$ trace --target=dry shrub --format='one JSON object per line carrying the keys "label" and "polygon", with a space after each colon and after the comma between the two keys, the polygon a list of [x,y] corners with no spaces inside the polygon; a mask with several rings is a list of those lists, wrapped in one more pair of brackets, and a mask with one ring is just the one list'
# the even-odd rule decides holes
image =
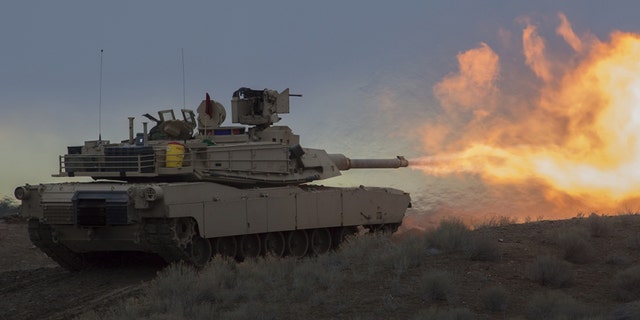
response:
{"label": "dry shrub", "polygon": [[532,295],[527,306],[527,319],[535,320],[540,319],[584,319],[590,316],[593,316],[592,311],[584,304],[576,300],[563,292],[555,291],[539,293]]}
{"label": "dry shrub", "polygon": [[342,243],[337,253],[343,257],[351,265],[367,264],[373,259],[377,259],[376,255],[371,255],[370,252],[379,252],[389,247],[391,242],[389,237],[379,233],[375,233],[373,234],[349,237]]}
{"label": "dry shrub", "polygon": [[480,224],[475,226],[475,229],[487,228],[496,227],[502,227],[510,225],[517,224],[518,223],[518,219],[514,217],[504,216],[493,216],[489,218],[485,218],[485,220],[481,223]]}
{"label": "dry shrub", "polygon": [[[263,320],[278,319],[278,314],[275,310],[274,305],[270,304],[263,303],[258,301],[253,301],[238,306],[233,310],[225,313],[218,319],[227,320],[242,320],[246,319]],[[215,319],[212,317],[208,319]]]}
{"label": "dry shrub", "polygon": [[501,260],[502,256],[502,251],[499,246],[497,241],[481,236],[475,236],[469,243],[466,250],[469,259],[476,261],[497,261]]}
{"label": "dry shrub", "polygon": [[616,292],[617,298],[623,301],[631,301],[640,299],[640,265],[631,267],[617,273],[613,280],[613,286]]}
{"label": "dry shrub", "polygon": [[[214,259],[205,267],[198,271],[182,263],[169,266],[152,281],[145,285],[138,297],[123,302],[112,307],[101,319],[209,319],[282,318],[302,316],[301,311],[287,307],[292,301],[307,308],[324,310],[328,316],[338,316],[341,311],[348,310],[351,302],[347,302],[344,307],[327,306],[327,301],[333,301],[348,286],[358,286],[380,278],[380,274],[390,273],[391,277],[383,277],[387,287],[408,270],[421,265],[426,255],[425,239],[415,238],[393,241],[387,236],[375,234],[351,238],[337,251],[307,259],[277,258],[270,257],[240,262],[218,258]],[[431,274],[424,283],[424,294],[428,299],[447,300],[451,291],[451,277],[445,274]],[[390,295],[380,301],[386,309],[393,310],[403,306]]]}
{"label": "dry shrub", "polygon": [[625,320],[640,319],[640,300],[638,300],[633,302],[627,303],[620,306],[613,311],[609,319],[618,320]]}
{"label": "dry shrub", "polygon": [[348,240],[342,243],[340,249],[335,253],[343,260],[340,262],[335,262],[342,265],[351,275],[351,279],[357,282],[366,281],[377,276],[379,273],[383,272],[388,265],[394,263],[393,258],[384,255],[393,251],[389,248],[392,246],[390,237],[377,233],[369,235],[365,235],[348,238]]}
{"label": "dry shrub", "polygon": [[624,255],[611,255],[609,256],[608,256],[605,262],[608,264],[615,265],[624,266],[628,265],[632,263],[632,261],[628,256]]}
{"label": "dry shrub", "polygon": [[419,281],[419,288],[421,296],[428,301],[448,301],[451,297],[453,289],[452,278],[450,274],[444,271],[434,270],[423,275]]}
{"label": "dry shrub", "polygon": [[442,220],[437,228],[428,232],[426,235],[426,239],[429,245],[429,246],[437,248],[447,252],[453,252],[463,250],[469,243],[471,232],[468,226],[459,218],[450,218]]}
{"label": "dry shrub", "polygon": [[419,320],[468,320],[477,319],[474,315],[469,309],[465,308],[456,308],[448,310],[444,310],[436,308],[430,308],[421,310],[410,319]]}
{"label": "dry shrub", "polygon": [[397,276],[401,275],[411,268],[419,267],[424,262],[427,255],[426,247],[423,238],[416,236],[408,236],[392,244],[390,252],[381,253],[388,255],[386,260],[390,260],[390,268],[386,272],[392,271]]}
{"label": "dry shrub", "polygon": [[138,298],[128,300],[111,309],[102,319],[207,319],[216,314],[216,306],[215,302],[228,299],[219,295],[226,288],[235,286],[235,262],[222,261],[214,267],[217,271],[205,274],[200,273],[191,266],[181,263],[171,265],[160,272],[156,278],[144,287],[142,295]]}
{"label": "dry shrub", "polygon": [[492,312],[504,312],[507,308],[509,292],[501,286],[492,286],[487,288],[481,292],[481,300],[484,307],[488,310]]}
{"label": "dry shrub", "polygon": [[558,235],[558,243],[564,251],[564,259],[570,262],[582,264],[587,263],[593,260],[593,251],[587,239],[587,237],[584,231],[576,229],[571,229]]}
{"label": "dry shrub", "polygon": [[593,212],[587,219],[589,226],[590,233],[592,237],[606,237],[610,235],[613,229],[611,221],[609,218],[599,215]]}
{"label": "dry shrub", "polygon": [[386,312],[393,312],[397,311],[400,307],[400,305],[398,299],[394,297],[390,294],[387,294],[382,296],[381,301],[382,299],[382,306]]}
{"label": "dry shrub", "polygon": [[634,233],[628,240],[628,247],[631,249],[636,250],[640,250],[640,233]]}
{"label": "dry shrub", "polygon": [[[340,285],[344,282],[345,274],[338,270],[339,266],[331,263],[323,263],[314,259],[310,259],[299,264],[293,269],[292,276],[292,283],[290,283],[289,294],[291,301],[303,301],[311,297],[308,302],[315,305],[321,304],[325,296],[332,295],[336,293]],[[326,258],[322,261],[328,262],[330,260]],[[288,282],[284,281],[279,284],[281,285]],[[334,255],[330,255],[328,258],[334,257]]]}
{"label": "dry shrub", "polygon": [[565,287],[571,285],[573,280],[573,273],[570,265],[566,262],[552,256],[538,256],[534,262],[528,265],[526,270],[527,276],[530,280],[540,283],[542,285],[554,288]]}

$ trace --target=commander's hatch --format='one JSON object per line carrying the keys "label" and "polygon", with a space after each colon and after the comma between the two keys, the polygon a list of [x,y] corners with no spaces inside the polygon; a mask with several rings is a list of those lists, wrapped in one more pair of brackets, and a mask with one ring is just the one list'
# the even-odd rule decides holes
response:
{"label": "commander's hatch", "polygon": [[193,136],[193,131],[196,127],[195,115],[193,111],[188,109],[181,109],[183,119],[181,120],[176,119],[174,111],[170,109],[158,111],[158,119],[148,114],[142,115],[157,124],[150,130],[149,140],[156,140],[178,139],[182,140],[191,139]]}
{"label": "commander's hatch", "polygon": [[174,112],[172,109],[168,109],[166,110],[162,110],[158,111],[158,114],[160,118],[160,121],[165,122],[163,121],[172,120],[176,120]]}
{"label": "commander's hatch", "polygon": [[[174,110],[170,109],[162,110],[158,111],[158,115],[159,119],[154,117],[147,113],[143,115],[145,117],[154,122],[158,124],[163,122],[176,120]],[[182,116],[184,121],[191,127],[195,128],[196,124],[195,115],[193,110],[187,109],[181,109]]]}

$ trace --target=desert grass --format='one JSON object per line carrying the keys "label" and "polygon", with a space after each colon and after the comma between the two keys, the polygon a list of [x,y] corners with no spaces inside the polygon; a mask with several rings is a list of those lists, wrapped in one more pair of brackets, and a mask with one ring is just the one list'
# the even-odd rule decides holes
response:
{"label": "desert grass", "polygon": [[587,239],[588,237],[585,230],[575,228],[565,231],[558,235],[558,243],[562,249],[564,259],[570,262],[575,263],[582,264],[590,262],[593,260],[593,254],[592,249]]}
{"label": "desert grass", "polygon": [[640,264],[626,269],[617,273],[612,281],[614,289],[616,293],[617,298],[623,301],[630,302],[628,301],[640,300]]}
{"label": "desert grass", "polygon": [[[580,253],[579,246],[604,243],[594,237],[585,219],[580,221],[582,229],[565,229],[566,240],[555,232],[544,233],[545,249],[556,255],[532,255],[516,256],[509,246],[517,242],[503,244],[492,238],[481,238],[459,219],[449,219],[421,235],[408,235],[396,238],[378,234],[354,236],[347,239],[339,250],[315,257],[300,259],[267,257],[240,263],[216,257],[203,269],[197,271],[186,265],[176,264],[165,269],[151,282],[146,284],[139,295],[116,305],[104,315],[93,314],[89,319],[284,319],[313,318],[367,319],[393,315],[406,319],[474,319],[469,309],[455,309],[460,306],[468,307],[488,317],[503,318],[517,314],[532,319],[581,319],[590,316],[588,307],[564,293],[550,290],[572,286],[574,275],[589,266],[578,266],[565,261],[567,252]],[[640,267],[623,270],[627,265],[638,266],[636,258],[630,250],[625,259],[612,259],[606,270],[621,270],[606,289],[609,296],[608,304],[621,303],[613,313],[620,315],[611,319],[635,319],[639,309]],[[512,284],[490,278],[499,270],[516,257],[517,264],[512,265],[523,274],[508,278],[539,294],[529,296],[505,286]],[[468,287],[467,282],[476,283],[473,272],[478,271],[482,286]],[[625,255],[620,251],[613,251],[612,255]],[[564,249],[562,255],[558,255],[558,248]],[[582,287],[582,281],[576,281],[576,286]],[[570,288],[565,292],[573,292],[578,288]],[[523,261],[530,263],[525,266],[519,264]],[[471,296],[466,290],[475,290]],[[524,277],[540,285],[529,282]]]}
{"label": "desert grass", "polygon": [[509,292],[505,288],[501,286],[492,286],[483,290],[480,295],[483,306],[489,311],[494,312],[503,312],[507,309],[508,303]]}
{"label": "desert grass", "polygon": [[469,309],[465,308],[442,309],[434,308],[420,310],[414,317],[410,319],[417,320],[472,320],[476,318]]}
{"label": "desert grass", "polygon": [[517,224],[519,219],[515,217],[505,216],[492,216],[484,219],[481,223],[474,225],[474,229],[490,228],[495,227],[502,227],[510,225]]}
{"label": "desert grass", "polygon": [[453,278],[449,273],[439,270],[433,270],[422,275],[418,283],[420,296],[426,301],[447,301],[451,299],[453,292]]}
{"label": "desert grass", "polygon": [[612,265],[625,266],[630,265],[632,262],[631,258],[625,255],[610,255],[606,258],[605,263]]}
{"label": "desert grass", "polygon": [[501,248],[500,248],[496,239],[492,239],[482,236],[472,236],[465,250],[466,253],[469,258],[474,261],[497,261],[501,260],[503,254]]}
{"label": "desert grass", "polygon": [[628,246],[631,249],[636,250],[640,250],[640,232],[638,232],[633,235],[627,240]]}
{"label": "desert grass", "polygon": [[395,277],[399,277],[405,274],[409,270],[420,266],[424,264],[427,257],[427,253],[425,241],[422,237],[416,236],[411,236],[400,241],[394,242],[386,248],[390,249],[383,254],[388,255],[387,264],[392,264],[390,269]]}
{"label": "desert grass", "polygon": [[611,220],[603,216],[596,213],[592,213],[587,219],[589,229],[591,237],[599,238],[603,238],[609,236],[613,230],[613,226]]}
{"label": "desert grass", "polygon": [[[365,305],[374,303],[390,313],[404,306],[398,296],[420,295],[419,299],[434,301],[446,301],[450,298],[453,286],[452,277],[448,274],[436,271],[425,274],[420,283],[413,286],[402,286],[400,281],[406,272],[422,265],[428,257],[424,237],[409,237],[400,241],[384,235],[374,234],[348,238],[338,251],[301,260],[292,258],[265,258],[245,261],[241,263],[219,257],[214,258],[204,269],[197,270],[183,263],[174,264],[161,271],[156,278],[145,286],[141,295],[125,301],[103,315],[92,314],[85,319],[264,319],[304,317],[306,310],[322,310],[323,317],[334,318],[351,311],[354,303]],[[375,300],[357,301],[335,298],[354,287],[368,286],[373,278],[377,285],[390,289],[387,294],[378,296]],[[333,301],[333,305],[327,306],[328,301]]]}
{"label": "desert grass", "polygon": [[590,310],[587,305],[578,301],[572,297],[560,291],[548,291],[535,294],[531,297],[527,306],[527,319],[535,320],[552,319],[589,319],[589,317],[594,317],[593,310]]}
{"label": "desert grass", "polygon": [[439,225],[436,229],[427,232],[426,239],[429,246],[435,248],[448,252],[453,252],[462,251],[469,243],[471,235],[471,230],[460,218],[448,218],[441,221]]}
{"label": "desert grass", "polygon": [[171,265],[159,273],[157,278],[144,288],[145,294],[127,301],[118,308],[114,308],[104,317],[97,317],[101,319],[172,319],[208,319],[208,315],[214,313],[218,307],[215,303],[228,300],[228,291],[224,289],[235,285],[236,277],[233,271],[235,266],[227,261],[221,261],[213,267],[220,273],[215,272],[199,273],[190,266],[182,263]]}
{"label": "desert grass", "polygon": [[566,262],[552,256],[538,256],[535,261],[528,265],[526,269],[526,274],[529,279],[542,285],[553,288],[557,288],[570,286],[573,281],[573,272],[570,265]]}
{"label": "desert grass", "polygon": [[615,309],[611,314],[610,319],[622,320],[625,319],[640,319],[640,300],[639,300],[624,304]]}

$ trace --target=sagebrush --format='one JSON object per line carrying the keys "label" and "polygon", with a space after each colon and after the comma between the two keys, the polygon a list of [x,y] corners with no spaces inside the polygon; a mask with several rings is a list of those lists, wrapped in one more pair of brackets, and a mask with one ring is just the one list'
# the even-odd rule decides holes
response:
{"label": "sagebrush", "polygon": [[527,307],[527,319],[535,320],[558,319],[586,319],[590,316],[593,316],[593,311],[585,304],[578,301],[572,297],[560,291],[546,291],[546,292],[534,294],[529,300]]}
{"label": "sagebrush", "polygon": [[528,265],[526,270],[527,276],[530,280],[540,283],[542,285],[554,288],[566,287],[571,285],[573,281],[573,271],[568,263],[552,256],[538,256],[535,261]]}
{"label": "sagebrush", "polygon": [[449,218],[441,221],[439,225],[436,229],[427,232],[426,239],[429,246],[437,248],[447,252],[453,252],[460,251],[467,247],[471,236],[471,230],[460,218]]}
{"label": "sagebrush", "polygon": [[570,262],[582,264],[587,263],[593,260],[593,251],[590,244],[587,240],[587,236],[585,231],[578,229],[570,229],[558,235],[558,242],[563,251],[564,259]]}
{"label": "sagebrush", "polygon": [[618,300],[627,301],[640,300],[640,265],[631,267],[617,273],[613,280],[613,286],[615,290]]}
{"label": "sagebrush", "polygon": [[492,286],[485,289],[481,292],[481,298],[483,306],[488,310],[492,312],[504,312],[507,308],[509,292],[505,288],[501,286]]}

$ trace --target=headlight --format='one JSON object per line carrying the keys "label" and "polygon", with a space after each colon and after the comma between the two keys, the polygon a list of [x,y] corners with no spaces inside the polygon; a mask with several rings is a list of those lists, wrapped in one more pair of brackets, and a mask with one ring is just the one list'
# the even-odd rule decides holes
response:
{"label": "headlight", "polygon": [[158,187],[152,186],[154,187],[148,187],[144,189],[143,194],[145,200],[150,201],[155,201],[161,199],[163,195],[162,189]]}
{"label": "headlight", "polygon": [[26,200],[29,198],[30,194],[29,190],[26,188],[22,186],[21,187],[17,187],[14,191],[14,195],[16,199],[21,200]]}

